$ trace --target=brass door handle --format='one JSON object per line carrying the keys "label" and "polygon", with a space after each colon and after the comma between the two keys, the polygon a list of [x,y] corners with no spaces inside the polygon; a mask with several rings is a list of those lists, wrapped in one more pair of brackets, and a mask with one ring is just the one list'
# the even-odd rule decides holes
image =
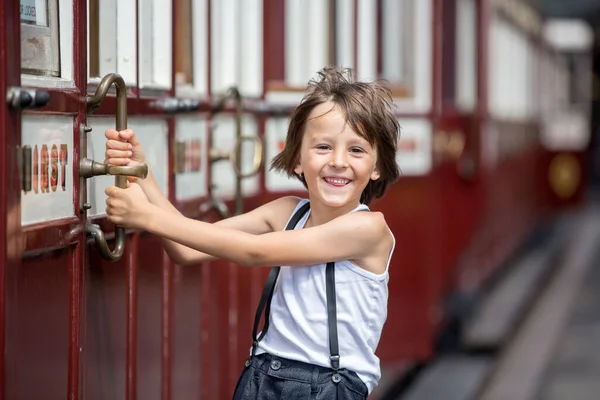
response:
{"label": "brass door handle", "polygon": [[[231,152],[227,152],[216,149],[210,149],[209,156],[211,163],[221,160],[228,159],[232,164],[236,179],[235,182],[235,203],[234,214],[237,215],[243,213],[243,203],[242,180],[255,175],[259,172],[263,162],[263,144],[262,140],[259,136],[243,135],[242,130],[243,106],[243,101],[240,91],[235,87],[231,87],[225,96],[215,103],[213,110],[214,115],[223,110],[228,99],[232,97],[235,101],[235,144]],[[242,144],[246,141],[255,143],[252,169],[247,173],[242,172],[241,157]],[[214,134],[211,128],[209,135]]]}
{"label": "brass door handle", "polygon": [[[229,152],[211,148],[209,156],[212,163],[223,160],[230,160],[231,163],[237,178],[240,179],[247,178],[252,176],[259,172],[262,163],[263,151],[263,146],[261,138],[257,136],[246,136],[248,135],[236,138],[236,142],[233,149]],[[244,141],[247,141],[255,143],[254,151],[253,164],[251,171],[245,173],[242,171],[241,160],[237,155],[241,155],[241,146]]]}
{"label": "brass door handle", "polygon": [[[232,153],[232,164],[237,177],[241,179],[251,177],[259,172],[262,164],[263,150],[263,146],[261,138],[257,136],[240,136],[236,141],[234,149]],[[238,155],[241,155],[241,146],[244,141],[254,142],[254,148],[253,165],[251,171],[243,173],[241,166],[241,160],[238,160]]]}
{"label": "brass door handle", "polygon": [[80,161],[80,176],[86,178],[103,175],[124,176],[131,176],[141,178],[143,179],[147,177],[148,172],[148,168],[146,164],[133,165],[127,166],[119,166],[107,165],[86,158]]}
{"label": "brass door handle", "polygon": [[[143,177],[147,176],[148,170],[147,166],[143,164],[134,166],[109,166],[86,158],[87,148],[87,140],[85,134],[82,134],[81,146],[80,177],[83,182],[87,178],[99,175],[115,175],[115,186],[122,188],[127,188],[127,176]],[[122,77],[114,72],[103,77],[94,95],[87,98],[88,112],[99,106],[106,96],[112,84],[116,87],[117,108],[116,113],[116,130],[121,131],[127,129],[127,90],[126,85]],[[115,248],[111,251],[107,244],[105,236],[101,229],[88,221],[86,225],[86,233],[92,236],[102,256],[109,261],[118,261],[123,254],[125,243],[125,228],[117,226],[115,230]],[[84,127],[83,131],[88,132],[92,129]],[[90,207],[87,203],[81,208],[86,209]]]}

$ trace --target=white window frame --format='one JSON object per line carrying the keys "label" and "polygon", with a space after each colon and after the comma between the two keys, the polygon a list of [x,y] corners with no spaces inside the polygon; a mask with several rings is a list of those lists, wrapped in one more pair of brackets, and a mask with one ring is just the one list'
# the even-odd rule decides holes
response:
{"label": "white window frame", "polygon": [[139,44],[140,62],[139,66],[140,88],[168,90],[172,87],[172,2],[169,0],[147,0],[139,2]]}
{"label": "white window frame", "polygon": [[305,87],[308,80],[312,77],[328,63],[328,40],[324,40],[329,37],[329,2],[322,0],[286,0],[285,9],[285,80],[287,85],[291,87]]}
{"label": "white window frame", "polygon": [[[23,85],[50,88],[71,88],[75,87],[73,73],[73,2],[70,0],[56,0],[58,7],[57,19],[59,36],[58,39],[59,50],[60,70],[59,77],[34,75],[23,73],[21,75],[21,81]],[[48,22],[52,24],[52,4],[48,5],[50,13]],[[23,41],[23,35],[20,40]]]}
{"label": "white window frame", "polygon": [[221,0],[211,2],[211,52],[210,56],[211,68],[211,92],[217,94],[225,92],[229,87],[234,86],[238,87],[242,95],[248,97],[258,97],[262,95],[263,89],[263,36],[262,32],[263,22],[263,0]]}
{"label": "white window frame", "polygon": [[[136,0],[104,0],[99,7],[99,52],[98,56],[100,77],[90,77],[89,60],[90,51],[88,51],[88,83],[99,83],[102,77],[109,73],[115,72],[121,75],[128,86],[135,86],[137,82],[136,70],[137,64],[137,41]],[[88,34],[88,49],[90,49],[89,36]],[[88,28],[89,26],[89,6],[88,8]]]}
{"label": "white window frame", "polygon": [[456,102],[459,109],[465,111],[471,111],[475,109],[477,101],[477,8],[475,0],[457,0],[456,25],[456,42],[457,46],[456,55],[456,80],[457,84],[456,91]]}
{"label": "white window frame", "polygon": [[193,86],[188,83],[176,84],[176,95],[185,97],[200,96],[208,96],[208,71],[209,61],[208,38],[208,9],[207,0],[191,0],[192,13],[190,22],[191,24],[191,31],[192,37],[188,39],[192,41],[192,56],[193,64],[192,68],[193,80]]}

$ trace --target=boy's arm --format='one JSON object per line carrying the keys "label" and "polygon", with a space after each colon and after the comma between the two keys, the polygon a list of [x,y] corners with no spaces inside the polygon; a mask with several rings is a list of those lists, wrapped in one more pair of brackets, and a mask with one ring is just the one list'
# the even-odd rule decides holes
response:
{"label": "boy's arm", "polygon": [[[271,220],[273,215],[280,215],[277,209],[282,208],[286,209],[293,208],[298,201],[297,197],[280,199],[241,215],[221,220],[213,224],[235,230],[242,231],[249,234],[258,235],[270,232],[280,227],[275,228],[276,222]],[[166,252],[175,263],[181,265],[191,265],[216,259],[216,257],[161,236],[162,242]],[[156,206],[171,215],[163,217],[162,222],[158,222],[160,225],[174,216],[187,220],[170,202],[164,195],[161,190],[149,169],[148,177],[143,180],[138,180],[138,183],[144,192],[150,203]]]}
{"label": "boy's arm", "polygon": [[388,229],[382,214],[377,212],[365,213],[352,213],[337,218],[325,224],[300,230],[276,231],[259,235],[255,235],[223,226],[213,225],[179,216],[169,217],[164,210],[154,207],[149,211],[145,228],[156,235],[173,240],[206,253],[244,265],[285,265],[290,266],[319,264],[331,261],[362,259],[371,256],[386,243],[385,237],[389,236]]}

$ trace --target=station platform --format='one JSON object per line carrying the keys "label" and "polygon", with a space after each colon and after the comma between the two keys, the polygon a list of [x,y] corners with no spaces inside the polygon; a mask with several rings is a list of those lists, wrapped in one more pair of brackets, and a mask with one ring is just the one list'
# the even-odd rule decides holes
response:
{"label": "station platform", "polygon": [[558,217],[552,235],[520,256],[511,270],[486,297],[462,334],[462,345],[454,351],[439,356],[420,370],[415,378],[399,393],[381,397],[386,399],[417,400],[587,400],[600,399],[600,353],[597,348],[600,341],[600,270],[598,266],[600,258],[600,201],[593,199],[580,209]]}

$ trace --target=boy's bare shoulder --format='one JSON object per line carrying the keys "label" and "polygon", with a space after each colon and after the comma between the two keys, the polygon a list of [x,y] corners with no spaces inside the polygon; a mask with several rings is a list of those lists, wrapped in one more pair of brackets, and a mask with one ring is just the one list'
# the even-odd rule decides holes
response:
{"label": "boy's bare shoulder", "polygon": [[368,233],[372,235],[379,236],[387,235],[389,229],[383,213],[376,211],[372,211],[370,212],[353,212],[340,217],[339,218],[343,219],[346,225],[345,228],[353,231],[359,234],[363,234]]}
{"label": "boy's bare shoulder", "polygon": [[279,231],[284,230],[287,222],[298,204],[302,199],[295,196],[284,196],[268,203],[262,206],[266,218],[273,231]]}

